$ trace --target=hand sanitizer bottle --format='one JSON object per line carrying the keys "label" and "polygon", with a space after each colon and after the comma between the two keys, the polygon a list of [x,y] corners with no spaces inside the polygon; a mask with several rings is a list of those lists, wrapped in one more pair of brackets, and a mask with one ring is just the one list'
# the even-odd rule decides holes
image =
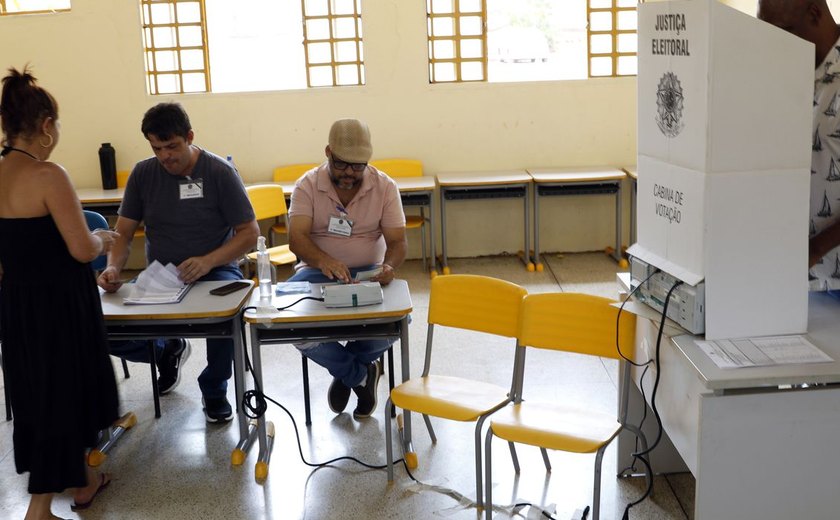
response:
{"label": "hand sanitizer bottle", "polygon": [[261,305],[271,306],[272,291],[271,278],[271,267],[269,254],[266,248],[265,237],[259,236],[257,246],[257,270],[259,285],[259,290]]}

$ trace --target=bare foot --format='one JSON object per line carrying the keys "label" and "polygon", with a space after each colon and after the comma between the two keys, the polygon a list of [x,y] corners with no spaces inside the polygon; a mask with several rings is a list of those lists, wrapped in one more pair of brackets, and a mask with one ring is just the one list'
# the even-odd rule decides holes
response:
{"label": "bare foot", "polygon": [[74,502],[71,508],[73,511],[87,509],[92,504],[95,497],[110,484],[113,476],[109,473],[97,473],[89,470],[88,477],[88,485],[84,487],[75,489],[73,496]]}

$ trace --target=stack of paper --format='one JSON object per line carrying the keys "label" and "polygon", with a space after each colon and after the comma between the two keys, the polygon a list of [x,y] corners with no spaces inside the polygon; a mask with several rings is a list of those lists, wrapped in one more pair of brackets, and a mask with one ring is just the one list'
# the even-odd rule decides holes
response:
{"label": "stack of paper", "polygon": [[167,304],[180,302],[191,286],[182,282],[178,276],[177,268],[171,262],[165,266],[154,260],[138,277],[132,288],[130,295],[122,300],[124,304]]}

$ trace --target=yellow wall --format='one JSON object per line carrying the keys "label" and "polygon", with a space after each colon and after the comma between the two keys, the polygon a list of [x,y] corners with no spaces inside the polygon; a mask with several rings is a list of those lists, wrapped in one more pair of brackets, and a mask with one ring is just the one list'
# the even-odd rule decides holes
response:
{"label": "yellow wall", "polygon": [[[364,16],[366,86],[263,93],[167,96],[151,97],[145,91],[138,1],[73,0],[73,11],[54,15],[10,16],[0,18],[0,45],[3,67],[31,64],[38,79],[59,99],[63,129],[62,141],[53,158],[68,168],[78,187],[99,186],[97,149],[102,142],[111,142],[117,150],[117,169],[128,169],[151,153],[139,130],[142,112],[157,102],[173,99],[184,104],[192,119],[198,145],[221,155],[232,154],[246,182],[270,180],[272,168],[279,164],[322,160],[329,124],[338,117],[357,116],[368,121],[372,131],[375,157],[401,156],[423,159],[428,175],[448,171],[490,170],[536,166],[605,164],[626,165],[635,164],[635,78],[507,84],[428,84],[425,3],[400,0],[366,0]],[[451,204],[450,223],[450,255],[479,255],[521,249],[521,220],[509,217],[519,213],[517,204],[480,202]],[[612,207],[609,197],[570,199],[571,209],[558,211],[559,199],[549,200],[543,214],[543,245],[550,250],[594,250],[612,243]],[[501,221],[501,229],[475,222]],[[272,66],[267,52],[265,66]]]}

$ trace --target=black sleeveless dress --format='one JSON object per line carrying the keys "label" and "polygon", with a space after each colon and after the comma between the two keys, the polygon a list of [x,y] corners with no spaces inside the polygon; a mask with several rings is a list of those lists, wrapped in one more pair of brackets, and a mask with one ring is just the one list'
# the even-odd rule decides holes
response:
{"label": "black sleeveless dress", "polygon": [[71,256],[51,216],[42,217],[0,220],[0,262],[4,271],[0,283],[0,345],[14,418],[14,454],[17,473],[30,472],[28,493],[62,492],[65,488],[86,486],[85,448],[95,446],[98,431],[107,427],[118,417],[118,396],[107,344],[99,294],[90,264],[79,263]]}

